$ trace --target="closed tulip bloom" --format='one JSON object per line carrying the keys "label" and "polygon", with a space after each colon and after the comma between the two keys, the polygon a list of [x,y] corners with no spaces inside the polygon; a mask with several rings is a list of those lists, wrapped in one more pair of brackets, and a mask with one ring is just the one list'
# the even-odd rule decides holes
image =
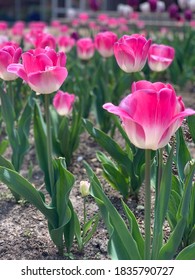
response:
{"label": "closed tulip bloom", "polygon": [[70,114],[72,110],[73,105],[75,100],[75,96],[74,94],[70,94],[66,92],[59,90],[55,95],[53,101],[53,105],[58,113],[58,114],[62,116],[66,116]]}
{"label": "closed tulip bloom", "polygon": [[31,88],[33,90],[38,94],[49,94],[58,90],[61,86],[66,78],[68,73],[65,67],[66,61],[66,55],[62,52],[56,53],[53,49],[47,48],[43,49],[38,47],[37,49],[33,49],[26,52],[22,54],[22,60],[23,64],[13,64],[9,65],[8,70],[9,72],[14,73],[24,80]]}
{"label": "closed tulip bloom", "polygon": [[106,58],[112,56],[114,52],[113,51],[113,46],[114,44],[117,40],[117,36],[114,32],[104,31],[106,32],[101,32],[96,35],[95,38],[95,46],[97,50],[102,56]]}
{"label": "closed tulip bloom", "polygon": [[112,113],[119,116],[121,118],[123,127],[132,143],[136,146],[142,149],[149,149],[156,150],[167,145],[171,137],[181,125],[184,117],[195,114],[195,111],[191,109],[187,109],[186,110],[181,97],[177,97],[174,89],[170,84],[166,84],[159,82],[153,83],[146,81],[141,81],[137,82],[134,82],[132,86],[132,94],[130,94],[122,100],[118,107],[110,103],[104,104],[103,108]]}
{"label": "closed tulip bloom", "polygon": [[69,36],[60,36],[58,39],[58,46],[59,50],[64,52],[66,53],[70,52],[73,47],[75,44],[75,40]]}
{"label": "closed tulip bloom", "polygon": [[166,45],[151,44],[148,54],[148,64],[151,70],[158,72],[166,70],[169,67],[173,60],[175,55],[175,51],[174,48]]}
{"label": "closed tulip bloom", "polygon": [[18,47],[18,48],[13,45],[9,45],[5,46],[0,49],[0,78],[6,81],[14,80],[19,77],[15,74],[8,72],[7,69],[8,66],[13,63],[18,63],[22,53],[22,49]]}
{"label": "closed tulip bloom", "polygon": [[90,38],[82,38],[77,41],[77,54],[80,59],[84,60],[88,60],[93,57],[95,50],[95,46],[93,40]]}
{"label": "closed tulip bloom", "polygon": [[114,52],[116,60],[120,68],[124,71],[128,73],[136,72],[141,71],[145,64],[147,59],[148,53],[149,48],[151,44],[151,39],[147,40],[144,36],[137,34],[130,35],[132,36],[125,35],[117,41],[114,45]]}

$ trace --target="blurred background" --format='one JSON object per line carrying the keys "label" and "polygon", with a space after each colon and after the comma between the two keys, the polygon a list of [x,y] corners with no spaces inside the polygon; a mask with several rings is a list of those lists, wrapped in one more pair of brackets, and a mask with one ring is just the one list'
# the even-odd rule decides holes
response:
{"label": "blurred background", "polygon": [[[11,22],[18,20],[23,20],[27,22],[41,20],[50,22],[52,20],[61,17],[67,16],[67,14],[71,14],[71,9],[75,9],[81,11],[88,11],[95,12],[107,10],[108,11],[116,11],[118,4],[128,4],[130,5],[138,3],[138,6],[147,0],[142,1],[136,0],[5,0],[0,0],[0,20],[5,20]],[[178,1],[165,0],[166,7],[172,3],[176,3]]]}

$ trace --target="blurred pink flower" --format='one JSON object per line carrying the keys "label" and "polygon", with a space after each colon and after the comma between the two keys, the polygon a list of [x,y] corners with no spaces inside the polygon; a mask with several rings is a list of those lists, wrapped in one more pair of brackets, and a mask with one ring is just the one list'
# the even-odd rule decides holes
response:
{"label": "blurred pink flower", "polygon": [[82,38],[78,40],[76,44],[77,48],[77,54],[80,59],[84,60],[88,60],[93,57],[95,50],[95,46],[93,40],[90,38],[85,37],[87,38]]}
{"label": "blurred pink flower", "polygon": [[7,69],[8,66],[13,63],[18,63],[20,59],[22,52],[22,50],[19,46],[18,48],[14,46],[10,45],[11,46],[7,45],[8,46],[5,46],[0,49],[0,78],[6,81],[14,80],[19,77],[16,74],[8,72]]}
{"label": "blurred pink flower", "polygon": [[0,34],[6,34],[8,30],[8,23],[5,21],[0,21]]}
{"label": "blurred pink flower", "polygon": [[55,95],[53,101],[53,105],[58,113],[58,114],[62,116],[66,116],[70,114],[72,110],[73,105],[75,100],[75,96],[74,94],[70,94],[66,92],[59,90]]}
{"label": "blurred pink flower", "polygon": [[32,49],[22,54],[22,60],[23,64],[10,64],[8,67],[8,71],[15,74],[24,80],[31,88],[33,90],[38,94],[49,94],[58,90],[61,86],[66,78],[68,73],[65,67],[66,61],[66,55],[62,52],[56,53],[54,49],[48,48],[42,49],[41,47],[36,49]]}
{"label": "blurred pink flower", "polygon": [[114,44],[117,40],[118,39],[116,34],[114,32],[106,31],[104,32],[99,32],[95,37],[95,46],[98,52],[104,57],[108,57],[112,56],[114,52],[113,51],[113,46]]}
{"label": "blurred pink flower", "polygon": [[166,70],[169,67],[173,60],[175,55],[175,51],[173,47],[165,45],[159,44],[152,44],[149,49],[148,56],[148,64],[151,70],[154,71],[158,72]]}
{"label": "blurred pink flower", "polygon": [[36,36],[34,42],[34,46],[37,48],[42,48],[49,47],[55,49],[56,47],[56,40],[54,36],[48,33],[38,32],[34,35]]}
{"label": "blurred pink flower", "polygon": [[123,127],[132,143],[137,147],[144,149],[149,149],[156,150],[167,145],[171,137],[181,125],[184,118],[187,116],[195,114],[195,111],[191,109],[187,109],[186,110],[181,97],[177,97],[174,89],[170,84],[166,84],[159,82],[153,83],[146,81],[141,81],[137,82],[134,82],[132,86],[132,94],[130,94],[122,100],[118,107],[110,103],[103,104],[103,108],[109,112],[119,116],[121,118]]}
{"label": "blurred pink flower", "polygon": [[125,35],[118,40],[114,45],[114,52],[116,60],[120,68],[124,71],[128,73],[134,72],[141,71],[145,64],[147,59],[148,53],[149,48],[151,44],[151,39],[147,40],[144,36],[137,34],[130,35],[132,36]]}
{"label": "blurred pink flower", "polygon": [[58,45],[59,51],[65,52],[66,53],[70,52],[74,45],[75,45],[75,41],[72,37],[68,36],[60,36],[58,39]]}

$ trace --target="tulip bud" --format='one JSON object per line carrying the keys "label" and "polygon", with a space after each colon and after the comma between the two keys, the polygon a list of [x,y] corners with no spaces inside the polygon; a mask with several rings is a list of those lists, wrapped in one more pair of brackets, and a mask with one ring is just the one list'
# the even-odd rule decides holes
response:
{"label": "tulip bud", "polygon": [[90,183],[87,181],[81,181],[80,184],[80,192],[83,198],[84,197],[85,197],[89,195],[89,193]]}
{"label": "tulip bud", "polygon": [[184,169],[184,175],[187,176],[189,175],[191,168],[195,163],[195,159],[191,159],[193,160],[188,161],[185,166]]}

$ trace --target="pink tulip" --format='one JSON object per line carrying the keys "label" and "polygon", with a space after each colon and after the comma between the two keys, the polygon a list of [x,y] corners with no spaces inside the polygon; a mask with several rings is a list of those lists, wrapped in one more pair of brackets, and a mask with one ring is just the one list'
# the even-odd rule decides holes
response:
{"label": "pink tulip", "polygon": [[109,57],[113,55],[113,46],[114,44],[117,40],[117,36],[114,32],[104,31],[106,32],[101,32],[96,35],[95,38],[95,46],[99,53],[104,57]]}
{"label": "pink tulip", "polygon": [[75,96],[74,94],[70,94],[66,92],[59,90],[55,95],[53,101],[53,105],[58,113],[58,114],[62,116],[66,116],[71,113],[74,101],[75,101]]}
{"label": "pink tulip", "polygon": [[2,47],[0,50],[0,78],[6,81],[14,80],[19,77],[15,74],[8,72],[7,69],[8,66],[13,63],[18,63],[22,53],[22,49],[18,47],[18,48],[13,45],[9,45]]}
{"label": "pink tulip", "polygon": [[84,60],[88,60],[92,57],[93,57],[95,50],[95,46],[93,40],[90,38],[82,38],[77,41],[77,54],[80,59]]}
{"label": "pink tulip", "polygon": [[172,62],[174,58],[175,52],[174,48],[166,45],[151,44],[148,54],[148,64],[151,70],[154,71],[158,72],[166,70],[170,65]]}
{"label": "pink tulip", "polygon": [[48,33],[38,32],[35,34],[36,36],[34,43],[34,46],[37,48],[42,48],[49,47],[55,49],[56,47],[56,40],[54,36]]}
{"label": "pink tulip", "polygon": [[60,36],[58,39],[58,46],[59,50],[64,52],[66,53],[70,52],[73,47],[75,44],[75,40],[69,36]]}
{"label": "pink tulip", "polygon": [[23,64],[12,64],[8,67],[8,71],[17,75],[25,81],[31,88],[33,90],[38,94],[49,94],[59,89],[63,83],[67,76],[67,70],[65,67],[66,62],[66,58],[65,54],[61,52],[57,53],[52,49],[48,48],[42,49],[37,47],[37,49],[26,51],[28,52],[23,53],[22,58]]}
{"label": "pink tulip", "polygon": [[132,86],[132,94],[130,94],[122,100],[118,107],[110,103],[104,104],[103,108],[112,113],[119,116],[121,118],[123,127],[132,143],[136,146],[142,149],[149,149],[156,150],[167,145],[171,137],[181,125],[184,117],[195,114],[195,111],[191,109],[187,109],[186,110],[181,97],[177,97],[174,88],[169,84],[164,84],[160,82],[153,83],[146,81],[141,81],[137,82],[134,82]]}
{"label": "pink tulip", "polygon": [[115,57],[120,68],[124,71],[128,73],[134,72],[141,71],[145,64],[147,59],[148,53],[149,48],[151,44],[151,39],[147,40],[144,36],[137,34],[130,35],[132,36],[125,35],[117,41],[114,45],[114,51]]}

